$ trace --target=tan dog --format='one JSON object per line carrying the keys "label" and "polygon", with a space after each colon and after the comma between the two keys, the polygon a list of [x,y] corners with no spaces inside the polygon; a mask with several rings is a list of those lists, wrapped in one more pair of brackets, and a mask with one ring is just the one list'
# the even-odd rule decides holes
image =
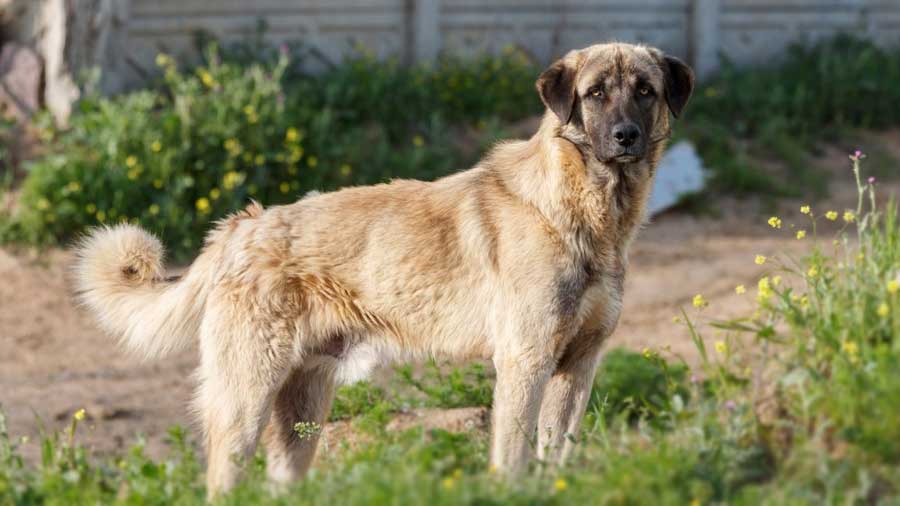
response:
{"label": "tan dog", "polygon": [[589,394],[602,342],[614,330],[620,313],[628,247],[642,222],[646,201],[669,128],[668,109],[679,114],[693,90],[693,74],[685,64],[650,47],[606,43],[571,52],[541,74],[536,87],[549,110],[531,140],[502,143],[474,168],[430,183],[404,180],[307,197],[293,204],[264,210],[257,205],[222,221],[208,236],[204,250],[181,280],[165,279],[160,242],[137,227],[122,225],[95,231],[79,248],[76,272],[80,297],[105,328],[143,358],[155,358],[199,340],[201,356],[196,406],[205,430],[208,453],[208,489],[212,495],[234,485],[239,470],[234,457],[251,456],[261,436],[267,448],[269,476],[278,483],[303,475],[312,460],[317,440],[298,438],[292,430],[296,422],[325,422],[337,383],[362,379],[376,364],[432,356],[456,359],[490,358],[496,367],[491,464],[513,473],[526,467],[537,431],[537,457],[557,462],[572,450],[569,434],[577,434]]}

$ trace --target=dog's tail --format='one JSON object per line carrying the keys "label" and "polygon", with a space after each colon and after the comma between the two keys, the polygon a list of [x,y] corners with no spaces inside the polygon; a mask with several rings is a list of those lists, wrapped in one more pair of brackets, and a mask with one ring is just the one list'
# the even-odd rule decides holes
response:
{"label": "dog's tail", "polygon": [[196,338],[202,318],[208,290],[204,272],[202,255],[181,279],[165,279],[163,263],[163,246],[157,238],[139,227],[125,224],[112,227],[98,228],[84,238],[76,249],[74,276],[79,299],[97,319],[105,330],[118,337],[128,350],[145,359],[159,358],[184,348]]}

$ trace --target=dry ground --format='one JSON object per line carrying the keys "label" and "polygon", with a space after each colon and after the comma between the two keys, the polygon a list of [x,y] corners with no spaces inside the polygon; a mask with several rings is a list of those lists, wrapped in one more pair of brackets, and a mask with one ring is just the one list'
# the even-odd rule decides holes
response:
{"label": "dry ground", "polygon": [[[0,403],[9,418],[11,435],[36,435],[38,419],[50,430],[64,426],[75,409],[86,408],[89,415],[89,429],[81,434],[82,441],[105,453],[133,444],[136,433],[145,435],[151,455],[163,453],[165,430],[175,424],[190,425],[187,409],[192,389],[191,372],[197,361],[195,349],[158,363],[142,364],[125,358],[113,341],[100,333],[85,315],[73,305],[66,276],[70,255],[58,249],[36,256],[0,250]],[[751,309],[754,282],[772,265],[757,266],[753,260],[757,253],[769,256],[779,251],[799,255],[809,247],[811,241],[797,241],[788,223],[800,223],[799,202],[781,202],[784,229],[775,232],[765,224],[767,216],[756,202],[716,199],[719,217],[696,217],[673,213],[657,217],[642,233],[634,248],[627,282],[624,312],[618,329],[608,346],[623,346],[638,350],[647,346],[657,348],[666,345],[692,363],[697,357],[684,326],[671,323],[681,307],[690,308],[692,297],[701,292],[712,304],[698,318],[713,314],[718,318],[745,314]],[[826,150],[819,161],[823,171],[841,173],[827,202],[814,203],[815,209],[855,207],[855,191],[850,185],[847,156],[839,150]],[[404,427],[418,422],[451,428],[483,427],[487,419],[483,409],[467,409],[402,415],[392,423]],[[749,293],[740,297],[733,291],[736,284],[747,284]],[[25,455],[34,458],[38,450],[33,442],[24,447]],[[346,433],[346,424],[329,427],[331,433]],[[884,190],[898,192],[898,185],[884,185]]]}

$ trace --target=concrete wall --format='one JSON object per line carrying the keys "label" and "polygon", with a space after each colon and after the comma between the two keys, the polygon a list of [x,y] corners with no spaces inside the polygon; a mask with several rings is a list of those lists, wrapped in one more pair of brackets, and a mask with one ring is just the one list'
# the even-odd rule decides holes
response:
{"label": "concrete wall", "polygon": [[[318,49],[326,58],[335,61],[359,43],[381,56],[397,56],[407,61],[432,58],[442,51],[467,54],[483,51],[497,51],[509,44],[520,46],[544,63],[568,50],[608,39],[647,42],[691,61],[703,76],[715,71],[720,53],[743,65],[766,62],[778,57],[792,41],[808,42],[842,32],[856,32],[886,45],[900,44],[900,0],[415,0],[131,0],[131,14],[127,29],[129,60],[134,68],[152,69],[153,57],[160,51],[179,53],[191,47],[191,33],[200,28],[227,40],[238,40],[254,33],[259,18],[269,25],[268,38],[274,43],[299,39]],[[140,79],[138,71],[129,78]]]}

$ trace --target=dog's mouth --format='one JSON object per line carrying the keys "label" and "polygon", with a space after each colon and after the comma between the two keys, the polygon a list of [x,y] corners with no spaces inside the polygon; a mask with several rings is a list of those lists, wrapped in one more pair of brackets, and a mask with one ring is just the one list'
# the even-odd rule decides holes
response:
{"label": "dog's mouth", "polygon": [[643,156],[641,156],[634,154],[623,153],[616,156],[605,158],[597,157],[599,162],[610,164],[608,163],[625,164],[631,164],[639,162],[643,160]]}

